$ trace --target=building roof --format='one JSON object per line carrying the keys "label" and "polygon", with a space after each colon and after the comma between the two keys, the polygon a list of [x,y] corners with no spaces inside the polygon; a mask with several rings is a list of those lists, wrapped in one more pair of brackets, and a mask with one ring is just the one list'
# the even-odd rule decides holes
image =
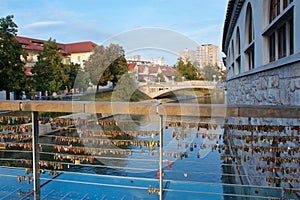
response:
{"label": "building roof", "polygon": [[87,42],[79,42],[75,43],[65,44],[65,51],[68,53],[77,53],[88,52],[92,52],[93,50],[97,45],[94,43],[90,41],[85,41]]}
{"label": "building roof", "polygon": [[128,65],[128,69],[129,71],[133,71],[134,67],[135,69],[136,63],[129,63]]}
{"label": "building roof", "polygon": [[226,16],[224,23],[223,31],[222,44],[222,50],[225,54],[227,52],[227,48],[229,43],[228,39],[231,37],[233,30],[239,15],[242,7],[245,1],[246,0],[229,0],[228,3],[227,7]]}
{"label": "building roof", "polygon": [[[71,54],[71,53],[75,53],[92,52],[95,46],[96,47],[98,45],[90,41],[85,41],[87,42],[80,42],[67,44],[57,43],[58,49],[62,51],[62,53]],[[23,49],[41,51],[43,51],[46,41],[38,39],[31,38],[18,36],[15,36],[15,39],[21,44]]]}
{"label": "building roof", "polygon": [[161,70],[162,70],[162,74],[167,77],[175,76],[174,75],[175,71],[174,68],[167,66],[160,66]]}
{"label": "building roof", "polygon": [[148,74],[153,75],[157,75],[159,73],[159,69],[161,70],[161,74],[167,77],[175,76],[174,75],[174,70],[175,72],[174,68],[173,68],[169,66],[160,66],[156,65],[152,66],[144,65],[139,65],[138,68],[138,72],[139,74],[143,74],[145,70],[146,67],[148,70]]}
{"label": "building roof", "polygon": [[45,42],[42,40],[35,39],[31,38],[16,36],[15,35],[15,39],[21,44],[23,49],[32,50],[42,51],[43,50],[43,46]]}

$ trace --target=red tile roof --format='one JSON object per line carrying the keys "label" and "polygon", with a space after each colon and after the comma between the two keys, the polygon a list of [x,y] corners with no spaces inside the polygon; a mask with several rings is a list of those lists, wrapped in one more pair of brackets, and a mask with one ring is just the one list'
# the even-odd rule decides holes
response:
{"label": "red tile roof", "polygon": [[80,42],[68,44],[65,44],[65,51],[68,53],[77,53],[88,52],[92,52],[94,48],[94,47],[98,46],[94,43],[89,41],[85,42]]}
{"label": "red tile roof", "polygon": [[[86,41],[88,42],[81,42],[66,44],[57,43],[58,48],[64,53],[70,54],[71,53],[75,53],[92,52],[95,46],[96,47],[98,45],[90,41]],[[43,47],[45,42],[47,41],[31,38],[23,37],[19,36],[15,36],[15,38],[22,46],[22,48],[29,50],[43,51],[44,48]]]}
{"label": "red tile roof", "polygon": [[144,72],[144,70],[146,66],[142,65],[138,66],[138,72],[139,74]]}
{"label": "red tile roof", "polygon": [[148,67],[149,71],[150,74],[154,74],[158,73],[158,71],[159,67],[157,66],[150,66]]}
{"label": "red tile roof", "polygon": [[162,70],[162,74],[165,76],[169,77],[174,76],[175,72],[174,68],[167,66],[160,66],[161,70]]}
{"label": "red tile roof", "polygon": [[128,70],[131,71],[135,68],[136,64],[137,63],[129,63],[128,66]]}

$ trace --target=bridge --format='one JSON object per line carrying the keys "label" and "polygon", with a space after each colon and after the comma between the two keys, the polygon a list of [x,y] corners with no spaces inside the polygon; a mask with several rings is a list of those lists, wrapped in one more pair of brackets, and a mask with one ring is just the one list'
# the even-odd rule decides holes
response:
{"label": "bridge", "polygon": [[185,81],[181,82],[157,82],[139,83],[139,90],[146,94],[152,98],[156,98],[168,95],[175,91],[186,89],[191,89],[198,88],[214,90],[222,90],[222,92],[224,88],[222,83],[214,81]]}
{"label": "bridge", "polygon": [[[0,101],[0,110],[15,111],[1,116],[1,127],[0,158],[0,199],[90,199],[131,199],[138,196],[144,199],[183,199],[187,196],[193,199],[221,199],[225,197],[243,199],[298,199],[300,191],[298,173],[276,173],[282,169],[286,170],[298,169],[299,154],[295,151],[299,150],[298,137],[300,129],[299,123],[288,123],[287,119],[295,122],[300,119],[300,108],[296,106],[231,105],[162,103],[152,102],[108,102],[68,101]],[[248,154],[247,159],[257,164],[258,169],[274,170],[274,178],[288,182],[291,186],[281,185],[274,187],[274,183],[266,184],[269,179],[269,174],[261,174],[254,178],[262,182],[254,183],[249,181],[257,169],[241,159],[234,153],[236,149]],[[262,137],[266,140],[278,141],[278,134],[286,142],[287,148],[281,144],[269,144],[264,142],[265,146],[258,146],[259,152],[254,152],[255,143],[246,144],[244,137],[249,138],[251,142]],[[72,113],[73,117],[51,118],[39,116],[40,112],[65,113]],[[41,136],[39,132],[39,127],[50,122],[50,126],[60,130]],[[269,164],[261,159],[272,158],[289,161],[282,166],[274,167],[272,160]],[[116,137],[105,138],[102,129],[95,129],[96,126],[109,128]],[[137,132],[131,124],[129,130],[123,129],[121,124],[132,123],[141,125]],[[282,152],[279,156],[265,157],[277,152],[270,152],[271,148]],[[98,118],[95,114],[115,115],[111,118]],[[132,145],[121,148],[116,148],[118,143],[123,145],[130,141]],[[278,126],[277,121],[282,118],[287,122]],[[24,119],[31,121],[31,126],[23,124]],[[241,123],[241,118],[253,123],[249,124]],[[218,132],[221,128],[235,133],[229,135],[226,130]],[[135,139],[129,139],[127,134],[134,134]],[[157,142],[151,149],[149,141]],[[227,182],[232,179],[237,180],[244,180],[237,182]],[[225,171],[225,166],[231,168],[230,172]],[[147,118],[133,117],[136,115],[144,116]],[[121,131],[116,131],[115,127],[119,127]],[[166,172],[166,177],[159,175]],[[92,170],[81,170],[85,167]],[[291,157],[290,152],[296,154]]]}

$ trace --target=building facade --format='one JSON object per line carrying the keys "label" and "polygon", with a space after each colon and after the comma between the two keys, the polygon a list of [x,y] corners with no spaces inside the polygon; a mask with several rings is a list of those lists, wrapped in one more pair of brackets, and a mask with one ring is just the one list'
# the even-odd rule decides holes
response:
{"label": "building facade", "polygon": [[300,33],[300,2],[296,0],[230,0],[228,4],[226,19],[224,25],[222,46],[222,50],[226,55],[227,85],[228,91],[227,99],[229,104],[246,104],[269,105],[300,105],[300,40],[296,38]]}
{"label": "building facade", "polygon": [[162,57],[152,58],[142,58],[141,55],[134,55],[132,56],[126,56],[126,59],[128,63],[134,62],[143,64],[156,65],[165,65],[165,61],[164,57],[160,56]]}
{"label": "building facade", "polygon": [[186,63],[188,62],[186,61],[191,61],[189,62],[194,63],[196,60],[196,52],[193,50],[188,49],[184,49],[183,51],[178,52],[178,58],[182,58],[183,62]]}
{"label": "building facade", "polygon": [[158,65],[144,64],[136,62],[130,62],[132,63],[128,63],[128,69],[129,73],[131,73],[134,78],[136,82],[142,82],[140,83],[147,82],[170,82],[174,79],[175,73],[175,72],[174,68],[166,65]]}
{"label": "building facade", "polygon": [[197,62],[199,62],[199,64],[200,68],[201,68],[207,65],[218,65],[219,59],[218,60],[219,55],[218,46],[210,44],[204,44],[202,45],[197,47],[196,58]]}
{"label": "building facade", "polygon": [[[86,42],[81,42],[66,44],[57,43],[57,45],[59,52],[62,56],[64,65],[65,64],[71,64],[69,63],[79,64],[83,69],[84,67],[84,61],[88,59],[91,54],[93,54],[93,50],[97,45],[92,42],[88,41]],[[40,52],[44,50],[44,45],[47,41],[42,40],[38,39],[18,36],[15,36],[15,38],[26,52],[27,52],[27,60],[25,65],[26,69],[26,75],[31,76],[32,76],[30,70],[38,60],[38,56]],[[24,60],[25,62],[25,58],[20,58]]]}
{"label": "building facade", "polygon": [[[222,49],[226,56],[225,62],[227,78],[227,104],[248,105],[300,106],[300,41],[297,37],[300,33],[300,0],[229,0],[223,32]],[[268,118],[243,117],[233,118],[227,117],[226,124],[232,124],[240,129],[230,128],[226,129],[224,136],[224,142],[233,147],[226,156],[233,159],[225,163],[231,164],[236,183],[248,186],[242,194],[248,195],[270,197],[270,199],[298,199],[300,195],[296,189],[292,194],[285,191],[292,191],[296,188],[300,188],[298,171],[290,173],[281,169],[299,169],[299,162],[292,160],[299,157],[299,153],[291,153],[287,151],[292,147],[299,150],[299,142],[294,139],[294,134],[300,134],[292,128],[300,125],[300,119]],[[258,130],[263,126],[266,130]],[[285,137],[290,138],[283,142]]]}

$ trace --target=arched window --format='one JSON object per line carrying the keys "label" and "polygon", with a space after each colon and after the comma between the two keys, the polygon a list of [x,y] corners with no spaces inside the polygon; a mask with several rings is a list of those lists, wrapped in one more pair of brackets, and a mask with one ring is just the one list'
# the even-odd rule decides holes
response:
{"label": "arched window", "polygon": [[240,32],[239,27],[237,27],[236,38],[236,50],[237,58],[240,54]]}
{"label": "arched window", "polygon": [[232,76],[234,75],[233,72],[234,69],[233,69],[231,64],[232,62],[231,50],[229,47],[227,55],[227,61],[226,59],[227,63],[227,66],[229,66],[228,68],[228,72],[227,75],[228,73],[228,78],[234,77]]}
{"label": "arched window", "polygon": [[235,41],[236,45],[236,56],[235,60],[236,62],[236,66],[237,74],[241,73],[241,68],[240,59],[241,61],[240,56],[241,58],[240,53],[241,53],[240,44],[240,32],[239,27],[237,27],[236,36],[236,41],[235,39],[236,43]]}
{"label": "arched window", "polygon": [[235,63],[234,65],[235,61],[235,54],[233,40],[231,42],[231,66],[233,71],[233,75],[237,75],[236,74]]}
{"label": "arched window", "polygon": [[249,70],[254,69],[254,29],[253,20],[252,7],[250,3],[248,3],[246,12],[245,25],[245,43],[246,47],[245,52],[245,62],[246,60],[245,70]]}

